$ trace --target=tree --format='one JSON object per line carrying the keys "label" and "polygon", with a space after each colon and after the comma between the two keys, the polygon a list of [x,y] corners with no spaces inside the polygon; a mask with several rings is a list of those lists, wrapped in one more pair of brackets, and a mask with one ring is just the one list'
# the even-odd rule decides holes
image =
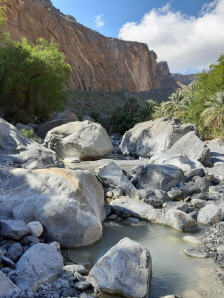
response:
{"label": "tree", "polygon": [[6,18],[6,8],[4,4],[5,4],[5,0],[0,0],[0,26],[4,25]]}
{"label": "tree", "polygon": [[165,116],[168,116],[179,117],[179,115],[180,109],[183,104],[184,96],[181,91],[178,90],[169,97],[169,101],[162,103],[161,108],[162,111]]}
{"label": "tree", "polygon": [[63,108],[66,99],[64,89],[69,78],[71,70],[70,65],[66,63],[64,54],[59,51],[59,47],[56,43],[47,41],[41,38],[35,44],[31,43],[25,38],[20,41],[12,41],[8,36],[4,42],[4,47],[0,47],[0,90],[1,106],[4,111],[4,116],[8,121],[15,122],[24,122],[37,121],[42,119],[52,112]]}
{"label": "tree", "polygon": [[211,96],[210,100],[208,100],[205,104],[205,109],[202,113],[201,117],[206,127],[211,127],[213,128],[211,129],[217,133],[221,133],[224,129],[224,92],[217,92],[215,95]]}

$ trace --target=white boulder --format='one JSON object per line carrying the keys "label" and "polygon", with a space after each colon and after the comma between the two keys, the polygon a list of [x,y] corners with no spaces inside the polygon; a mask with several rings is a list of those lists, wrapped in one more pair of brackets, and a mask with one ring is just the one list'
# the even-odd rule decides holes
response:
{"label": "white boulder", "polygon": [[137,124],[131,129],[124,134],[122,141],[120,146],[123,154],[130,155],[145,157],[150,157],[158,153],[165,152],[172,147],[172,145],[180,139],[184,135],[190,131],[196,131],[196,127],[191,124],[187,124],[181,125],[181,121],[177,119],[165,118],[161,118],[149,121]]}
{"label": "white boulder", "polygon": [[15,169],[0,169],[0,178],[2,190],[0,194],[0,216],[9,216],[12,214],[14,219],[20,219],[28,223],[32,221],[39,221],[44,227],[47,239],[51,241],[58,241],[62,247],[68,247],[83,246],[91,244],[100,239],[102,234],[102,221],[105,217],[104,208],[104,192],[102,186],[95,176],[88,171],[84,170],[70,170],[54,168],[35,170]]}
{"label": "white boulder", "polygon": [[148,297],[148,295],[152,273],[152,263],[150,253],[138,243],[128,238],[123,238],[102,257],[98,260],[89,273],[89,281],[100,291],[105,293],[127,297],[139,298]]}
{"label": "white boulder", "polygon": [[60,158],[75,157],[79,158],[81,160],[89,160],[98,159],[104,157],[112,152],[113,148],[111,141],[106,131],[100,124],[87,121],[81,122],[77,121],[75,122],[71,122],[57,127],[49,131],[45,139],[45,144],[48,148],[53,150],[57,153]]}

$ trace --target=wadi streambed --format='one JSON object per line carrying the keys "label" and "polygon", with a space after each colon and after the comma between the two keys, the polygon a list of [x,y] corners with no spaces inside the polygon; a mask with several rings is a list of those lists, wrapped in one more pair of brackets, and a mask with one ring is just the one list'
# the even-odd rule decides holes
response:
{"label": "wadi streambed", "polygon": [[[90,264],[92,265],[114,245],[124,237],[128,237],[139,242],[151,252],[153,266],[152,269],[153,272],[152,277],[151,288],[149,298],[156,298],[161,296],[175,294],[184,298],[224,298],[224,286],[218,277],[218,268],[211,259],[206,259],[192,258],[185,255],[183,250],[187,248],[195,247],[195,245],[183,241],[183,237],[191,234],[182,233],[164,226],[154,224],[143,221],[135,224],[124,220],[121,222],[109,221],[104,223],[103,235],[101,240],[95,244],[88,247],[64,250],[63,254],[67,260],[75,263]],[[200,237],[202,232],[193,235]],[[113,296],[105,295],[102,297],[111,297]]]}

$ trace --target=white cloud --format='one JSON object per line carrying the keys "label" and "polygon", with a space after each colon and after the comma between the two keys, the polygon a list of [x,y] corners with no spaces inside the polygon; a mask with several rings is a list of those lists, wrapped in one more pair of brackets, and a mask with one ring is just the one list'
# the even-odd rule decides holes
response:
{"label": "white cloud", "polygon": [[98,29],[99,28],[104,26],[103,14],[99,14],[101,15],[96,16],[94,20],[95,21],[95,25]]}
{"label": "white cloud", "polygon": [[170,68],[172,72],[184,72],[190,68],[201,70],[208,67],[211,63],[215,63],[217,59],[224,51],[224,0],[216,0],[203,6],[198,17],[187,16],[179,12],[172,11],[169,4],[159,9],[154,9],[145,14],[139,23],[131,22],[124,24],[119,33],[119,38],[126,40],[137,41],[147,43],[150,50],[154,50],[157,54],[159,60],[164,60],[168,61]]}

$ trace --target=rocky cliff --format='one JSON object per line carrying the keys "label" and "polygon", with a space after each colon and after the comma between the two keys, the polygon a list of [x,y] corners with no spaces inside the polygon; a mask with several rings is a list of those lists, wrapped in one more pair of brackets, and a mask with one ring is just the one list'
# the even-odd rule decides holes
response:
{"label": "rocky cliff", "polygon": [[52,5],[50,0],[7,0],[8,15],[8,19],[6,27],[6,31],[10,32],[13,39],[18,39],[24,36],[33,42],[39,37],[43,37],[49,40],[53,40],[59,43],[61,49],[67,57],[67,61],[72,67],[71,86],[72,88],[98,91],[102,90],[107,91],[114,91],[124,89],[134,92],[162,88],[161,70],[158,66],[156,54],[148,49],[147,45],[142,43],[124,41],[112,38],[108,38],[78,23],[73,17],[63,14]]}
{"label": "rocky cliff", "polygon": [[191,83],[196,80],[196,74],[191,74],[185,75],[178,73],[174,73],[173,76],[175,79],[177,81],[185,85],[189,85]]}

